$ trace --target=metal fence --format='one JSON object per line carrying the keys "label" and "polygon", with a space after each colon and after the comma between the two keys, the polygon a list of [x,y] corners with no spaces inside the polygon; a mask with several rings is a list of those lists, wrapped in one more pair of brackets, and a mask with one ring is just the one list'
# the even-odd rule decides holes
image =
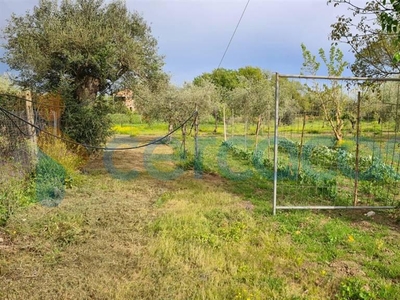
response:
{"label": "metal fence", "polygon": [[[399,132],[400,122],[400,78],[373,78],[285,75],[276,74],[275,97],[274,152],[274,175],[273,214],[280,209],[371,209],[394,208],[400,203],[400,136]],[[292,94],[284,91],[280,85],[285,80],[299,81],[303,89],[294,100]]]}

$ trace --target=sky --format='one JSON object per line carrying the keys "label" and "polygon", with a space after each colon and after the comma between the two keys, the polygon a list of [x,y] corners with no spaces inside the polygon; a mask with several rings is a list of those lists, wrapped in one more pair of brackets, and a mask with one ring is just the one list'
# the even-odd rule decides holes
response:
{"label": "sky", "polygon": [[[273,72],[278,72],[282,74],[299,74],[303,60],[300,46],[303,42],[312,53],[317,54],[319,47],[329,51],[331,42],[328,38],[330,31],[330,25],[335,22],[337,15],[350,14],[343,5],[335,8],[324,0],[250,0],[249,4],[221,66],[227,69],[236,69],[247,66],[253,66]],[[197,76],[217,68],[234,30],[248,0],[125,0],[129,10],[139,12],[151,27],[153,36],[158,40],[159,54],[165,56],[164,71],[170,75],[173,84],[180,86],[185,82],[190,82]],[[0,28],[4,26],[12,13],[19,15],[31,10],[40,0],[0,0]],[[345,45],[340,45],[348,62],[353,62],[353,56]],[[0,64],[0,74],[9,71],[8,65]],[[325,70],[321,69],[318,75],[326,75]],[[351,75],[351,71],[347,70],[344,75]]]}

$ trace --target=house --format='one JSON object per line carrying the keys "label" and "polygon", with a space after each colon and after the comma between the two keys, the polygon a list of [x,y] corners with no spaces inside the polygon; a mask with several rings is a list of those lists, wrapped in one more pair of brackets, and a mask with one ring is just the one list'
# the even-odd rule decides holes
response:
{"label": "house", "polygon": [[129,89],[125,89],[120,91],[115,94],[115,101],[122,101],[125,105],[130,111],[135,111],[135,107],[133,97],[133,91]]}

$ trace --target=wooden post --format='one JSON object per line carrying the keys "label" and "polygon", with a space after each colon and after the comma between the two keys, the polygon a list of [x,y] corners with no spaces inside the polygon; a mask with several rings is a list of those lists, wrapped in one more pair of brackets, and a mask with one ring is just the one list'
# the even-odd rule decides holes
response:
{"label": "wooden post", "polygon": [[198,143],[199,125],[199,119],[198,110],[198,106],[196,103],[195,108],[196,114],[194,122],[195,130],[195,158],[196,160],[199,159],[199,152]]}
{"label": "wooden post", "polygon": [[232,115],[231,119],[232,117],[231,124],[231,136],[233,139],[234,133],[234,111],[232,108]]}
{"label": "wooden post", "polygon": [[33,109],[32,96],[30,91],[25,91],[24,96],[26,100],[26,119],[28,123],[27,126],[27,133],[29,134],[30,140],[29,146],[31,158],[32,165],[35,165],[37,160],[37,143],[36,128],[33,126],[35,121],[34,120],[34,113]]}
{"label": "wooden post", "polygon": [[224,141],[228,140],[227,139],[227,135],[226,120],[226,104],[224,104],[223,107],[223,117],[224,133]]}
{"label": "wooden post", "polygon": [[302,154],[304,143],[304,136],[306,121],[306,113],[304,110],[303,115],[303,119],[301,135],[300,146],[298,156],[298,163],[297,180],[298,180],[301,170],[301,164]]}
{"label": "wooden post", "polygon": [[245,147],[246,152],[247,150],[247,133],[248,123],[248,119],[246,115],[246,118],[244,127],[245,135],[244,133]]}
{"label": "wooden post", "polygon": [[183,154],[182,152],[183,158],[186,158],[186,124],[185,124],[181,127],[182,135],[182,140]]}
{"label": "wooden post", "polygon": [[51,110],[53,117],[53,134],[58,136],[58,121],[56,112],[57,111]]}
{"label": "wooden post", "polygon": [[195,107],[196,112],[195,121],[194,119],[195,132],[195,136],[194,140],[195,144],[195,153],[194,170],[195,178],[199,178],[198,179],[202,177],[202,157],[201,152],[199,148],[198,140],[199,130],[199,117],[198,106],[196,103],[196,109]]}

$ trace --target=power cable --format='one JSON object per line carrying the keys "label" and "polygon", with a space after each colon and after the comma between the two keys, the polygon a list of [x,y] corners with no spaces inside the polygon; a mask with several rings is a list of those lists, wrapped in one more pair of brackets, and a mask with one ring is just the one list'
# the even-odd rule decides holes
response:
{"label": "power cable", "polygon": [[244,8],[240,18],[231,37],[223,55],[218,65],[218,68],[216,69],[219,69],[229,48],[233,39],[240,24],[243,17],[250,2],[250,0],[248,0]]}
{"label": "power cable", "polygon": [[68,143],[96,150],[113,151],[132,150],[141,148],[156,144],[161,141],[168,137],[178,130],[188,122],[190,121],[190,119],[198,113],[197,111],[193,112],[186,120],[177,127],[170,132],[164,136],[145,144],[137,146],[121,148],[115,148],[101,147],[89,145],[72,141],[62,137],[60,137],[51,133],[41,129],[39,126],[35,125],[9,111],[1,107],[0,106],[0,110],[7,115],[8,114],[31,126],[48,135],[61,140]]}

